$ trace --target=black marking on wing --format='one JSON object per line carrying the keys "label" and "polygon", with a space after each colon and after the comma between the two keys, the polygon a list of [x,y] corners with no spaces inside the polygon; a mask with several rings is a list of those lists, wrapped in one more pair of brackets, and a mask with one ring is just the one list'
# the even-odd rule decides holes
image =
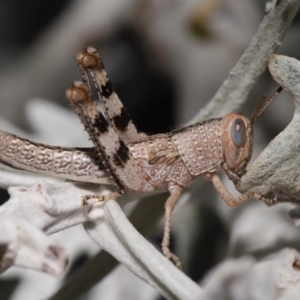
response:
{"label": "black marking on wing", "polygon": [[103,133],[108,132],[109,124],[107,120],[105,118],[101,112],[100,112],[94,122],[95,127],[98,128],[101,133]]}
{"label": "black marking on wing", "polygon": [[129,153],[130,155],[129,150],[128,148],[122,140],[119,141],[120,145],[116,153],[114,154],[113,159],[116,165],[122,167],[124,166],[129,159],[130,158]]}
{"label": "black marking on wing", "polygon": [[108,79],[105,85],[101,85],[101,94],[104,96],[102,97],[108,98],[112,95],[113,91],[113,88],[111,83]]}
{"label": "black marking on wing", "polygon": [[131,119],[127,111],[124,107],[122,107],[120,115],[115,115],[117,116],[113,117],[113,121],[117,129],[121,131],[122,132],[126,131],[128,125],[131,120]]}

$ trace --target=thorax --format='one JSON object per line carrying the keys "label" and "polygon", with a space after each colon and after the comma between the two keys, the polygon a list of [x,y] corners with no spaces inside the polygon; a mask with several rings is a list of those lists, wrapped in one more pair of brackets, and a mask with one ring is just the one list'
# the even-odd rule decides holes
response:
{"label": "thorax", "polygon": [[163,134],[153,135],[139,141],[133,142],[128,145],[133,155],[137,161],[142,167],[144,173],[145,183],[145,190],[154,190],[158,188],[162,188],[167,186],[169,182],[173,182],[183,187],[197,176],[216,171],[220,166],[222,160],[221,119],[214,119],[173,131],[167,134]]}

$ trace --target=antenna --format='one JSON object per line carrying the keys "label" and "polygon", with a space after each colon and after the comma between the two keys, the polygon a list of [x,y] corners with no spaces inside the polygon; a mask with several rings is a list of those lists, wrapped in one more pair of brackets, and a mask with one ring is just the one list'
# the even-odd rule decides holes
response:
{"label": "antenna", "polygon": [[256,120],[262,113],[265,109],[278,95],[282,90],[283,88],[280,86],[272,96],[266,101],[265,100],[266,96],[264,95],[255,109],[250,119],[250,124],[253,125],[253,124]]}

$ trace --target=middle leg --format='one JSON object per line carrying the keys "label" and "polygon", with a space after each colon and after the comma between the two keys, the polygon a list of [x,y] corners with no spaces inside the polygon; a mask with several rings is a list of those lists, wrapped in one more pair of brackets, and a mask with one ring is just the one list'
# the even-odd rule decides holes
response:
{"label": "middle leg", "polygon": [[164,254],[168,259],[172,260],[180,270],[182,265],[180,260],[176,255],[171,252],[169,246],[170,246],[170,242],[171,220],[171,215],[174,209],[176,204],[178,201],[181,194],[181,189],[179,186],[173,185],[169,188],[170,192],[170,195],[165,204],[165,217],[164,234],[162,244],[162,250]]}

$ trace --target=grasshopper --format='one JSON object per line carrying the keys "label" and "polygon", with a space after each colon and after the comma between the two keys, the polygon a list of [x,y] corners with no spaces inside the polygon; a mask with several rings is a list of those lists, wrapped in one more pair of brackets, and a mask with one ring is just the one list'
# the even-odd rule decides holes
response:
{"label": "grasshopper", "polygon": [[[0,130],[0,162],[14,168],[40,173],[71,180],[89,182],[99,184],[113,184],[116,190],[107,195],[87,195],[83,198],[84,204],[88,204],[91,198],[95,198],[99,201],[115,199],[128,191],[147,192],[158,190],[168,190],[170,194],[165,204],[165,220],[162,250],[165,256],[170,259],[180,268],[181,264],[180,259],[169,250],[170,238],[171,215],[183,189],[198,176],[202,176],[211,181],[218,192],[227,205],[233,207],[238,205],[250,198],[260,199],[270,203],[275,202],[277,198],[269,199],[253,192],[246,193],[235,199],[226,188],[221,181],[217,172],[221,167],[230,179],[236,184],[244,173],[252,154],[253,138],[253,123],[281,90],[281,87],[265,102],[261,100],[250,119],[238,113],[232,113],[220,118],[212,119],[175,130],[164,134],[148,135],[138,132],[127,111],[115,92],[107,75],[101,56],[94,47],[88,47],[77,55],[77,62],[82,77],[82,81],[75,81],[66,92],[66,97],[82,122],[94,145],[94,148],[71,148],[55,147],[36,143]],[[94,98],[100,98],[102,110],[98,109]]]}

